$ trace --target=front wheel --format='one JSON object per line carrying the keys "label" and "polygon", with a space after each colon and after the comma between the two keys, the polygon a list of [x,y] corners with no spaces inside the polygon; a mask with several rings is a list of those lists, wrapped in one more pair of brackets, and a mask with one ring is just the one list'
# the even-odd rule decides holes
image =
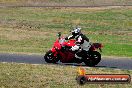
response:
{"label": "front wheel", "polygon": [[56,58],[50,49],[48,52],[47,51],[44,57],[45,61],[48,63],[55,63],[59,61],[58,57],[56,55]]}
{"label": "front wheel", "polygon": [[97,65],[101,60],[101,54],[100,53],[96,51],[91,51],[93,52],[90,52],[88,57],[84,58],[84,62],[86,65],[91,67]]}

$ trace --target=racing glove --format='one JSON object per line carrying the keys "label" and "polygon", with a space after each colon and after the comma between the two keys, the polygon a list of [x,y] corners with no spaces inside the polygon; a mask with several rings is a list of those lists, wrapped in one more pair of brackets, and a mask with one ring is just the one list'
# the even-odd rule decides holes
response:
{"label": "racing glove", "polygon": [[75,45],[76,46],[72,46],[71,50],[74,51],[79,50],[79,46]]}

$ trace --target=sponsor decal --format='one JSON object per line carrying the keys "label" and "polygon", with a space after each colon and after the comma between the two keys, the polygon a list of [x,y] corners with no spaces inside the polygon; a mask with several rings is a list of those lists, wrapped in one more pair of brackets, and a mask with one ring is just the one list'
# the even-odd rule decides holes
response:
{"label": "sponsor decal", "polygon": [[95,84],[100,83],[102,84],[103,82],[104,84],[107,83],[120,83],[121,84],[126,83],[130,83],[131,81],[131,76],[128,74],[86,74],[86,72],[84,68],[79,67],[78,74],[79,72],[79,74],[76,79],[78,84],[82,85],[86,83],[97,83]]}

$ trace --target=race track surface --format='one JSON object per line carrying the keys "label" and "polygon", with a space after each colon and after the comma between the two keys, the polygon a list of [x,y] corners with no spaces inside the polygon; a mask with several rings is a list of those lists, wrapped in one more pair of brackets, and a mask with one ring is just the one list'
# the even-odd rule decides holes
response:
{"label": "race track surface", "polygon": [[[20,63],[35,64],[47,64],[43,58],[43,56],[41,55],[23,55],[19,54],[21,55],[17,54],[0,54],[0,62],[8,62],[13,63],[11,62]],[[132,58],[123,58],[119,59],[115,58],[102,58],[101,62],[95,67],[102,68],[108,68],[121,69],[125,69],[132,70]],[[63,65],[80,66],[77,64],[69,63],[67,64],[58,63],[58,64]],[[82,66],[83,66],[87,67],[83,64]]]}

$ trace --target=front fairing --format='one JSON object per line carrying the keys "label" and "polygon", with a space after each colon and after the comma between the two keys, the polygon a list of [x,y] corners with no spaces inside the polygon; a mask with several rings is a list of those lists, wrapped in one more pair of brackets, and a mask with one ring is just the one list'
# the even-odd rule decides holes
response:
{"label": "front fairing", "polygon": [[60,50],[61,48],[61,44],[59,43],[59,39],[57,39],[54,43],[54,44],[51,50],[52,52],[56,52],[56,50]]}
{"label": "front fairing", "polygon": [[63,46],[66,46],[70,47],[75,46],[75,44],[76,40],[72,39],[66,42],[64,37],[57,39],[54,43],[53,47],[52,47],[51,51],[55,53],[56,52],[60,51]]}

